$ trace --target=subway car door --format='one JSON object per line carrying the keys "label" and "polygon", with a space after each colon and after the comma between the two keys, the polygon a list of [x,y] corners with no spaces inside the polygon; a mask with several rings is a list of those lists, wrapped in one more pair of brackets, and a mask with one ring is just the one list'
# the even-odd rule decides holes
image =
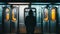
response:
{"label": "subway car door", "polygon": [[12,5],[11,12],[11,24],[10,22],[11,33],[17,33],[18,25],[18,14],[19,8],[15,5],[16,6]]}
{"label": "subway car door", "polygon": [[49,22],[48,17],[48,8],[45,8],[44,6],[43,15],[43,31],[44,33],[48,33],[49,32],[48,29],[49,25],[48,27],[49,23],[48,25]]}
{"label": "subway car door", "polygon": [[36,8],[36,22],[35,33],[40,33],[38,34],[42,33],[41,22],[42,22],[41,17],[42,17],[41,12],[43,13],[42,9],[41,8],[42,5],[36,4],[34,6],[34,3],[30,6]]}
{"label": "subway car door", "polygon": [[3,16],[2,17],[3,19],[2,18],[3,29],[4,33],[10,33],[10,6],[8,7],[7,5],[3,7],[3,12],[2,10],[3,14],[2,12]]}
{"label": "subway car door", "polygon": [[53,5],[51,9],[50,17],[51,15],[50,19],[51,17],[50,22],[50,33],[56,33],[57,31],[58,24],[57,26],[58,22],[57,24],[58,20],[57,21],[58,17],[58,8],[57,7]]}
{"label": "subway car door", "polygon": [[51,12],[51,16],[50,27],[51,28],[50,32],[52,33],[56,33],[56,14],[57,10],[56,12],[57,9],[52,7]]}
{"label": "subway car door", "polygon": [[3,33],[2,23],[3,25],[2,21],[2,17],[3,13],[2,15],[3,10],[2,12],[3,8],[4,5],[0,5],[0,33]]}

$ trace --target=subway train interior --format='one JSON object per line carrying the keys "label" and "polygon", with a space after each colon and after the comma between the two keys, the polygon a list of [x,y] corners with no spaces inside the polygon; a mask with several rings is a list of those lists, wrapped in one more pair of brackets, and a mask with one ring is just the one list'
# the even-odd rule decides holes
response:
{"label": "subway train interior", "polygon": [[60,3],[46,3],[40,2],[42,3],[32,2],[33,3],[25,2],[17,2],[19,3],[13,2],[8,2],[7,4],[2,2],[0,4],[0,33],[4,33],[9,34],[7,33],[14,34],[18,33],[22,34],[26,34],[26,30],[25,21],[26,15],[27,17],[30,9],[33,11],[33,16],[37,17],[36,18],[36,25],[34,30],[34,34],[55,34],[60,33]]}

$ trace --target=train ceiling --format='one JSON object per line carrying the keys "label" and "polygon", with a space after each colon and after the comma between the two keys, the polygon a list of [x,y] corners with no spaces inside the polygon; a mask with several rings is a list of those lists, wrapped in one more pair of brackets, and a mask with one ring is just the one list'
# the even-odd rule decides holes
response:
{"label": "train ceiling", "polygon": [[60,0],[0,0],[0,1],[5,2],[60,2]]}

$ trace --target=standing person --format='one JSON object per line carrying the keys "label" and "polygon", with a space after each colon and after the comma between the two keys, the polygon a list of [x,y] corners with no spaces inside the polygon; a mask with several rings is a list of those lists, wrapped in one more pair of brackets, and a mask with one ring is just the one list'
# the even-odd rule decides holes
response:
{"label": "standing person", "polygon": [[27,34],[34,34],[34,32],[36,24],[36,18],[37,17],[33,16],[33,11],[31,10],[30,9],[29,14],[25,19],[25,23]]}

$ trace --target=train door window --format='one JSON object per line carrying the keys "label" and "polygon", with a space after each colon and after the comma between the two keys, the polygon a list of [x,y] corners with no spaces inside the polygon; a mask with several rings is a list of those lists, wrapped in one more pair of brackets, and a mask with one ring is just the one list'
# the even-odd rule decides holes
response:
{"label": "train door window", "polygon": [[13,8],[12,11],[12,22],[16,22],[17,18],[17,13],[15,8]]}
{"label": "train door window", "polygon": [[49,9],[45,8],[44,13],[44,19],[47,23],[48,19],[48,10]]}
{"label": "train door window", "polygon": [[52,21],[55,21],[56,19],[56,9],[54,8],[52,8],[51,13],[51,17]]}
{"label": "train door window", "polygon": [[9,19],[9,8],[6,8],[6,13],[5,11],[6,17],[5,16],[7,22]]}
{"label": "train door window", "polygon": [[28,11],[30,11],[30,9],[26,9],[24,10],[25,12],[25,17],[28,16]]}

